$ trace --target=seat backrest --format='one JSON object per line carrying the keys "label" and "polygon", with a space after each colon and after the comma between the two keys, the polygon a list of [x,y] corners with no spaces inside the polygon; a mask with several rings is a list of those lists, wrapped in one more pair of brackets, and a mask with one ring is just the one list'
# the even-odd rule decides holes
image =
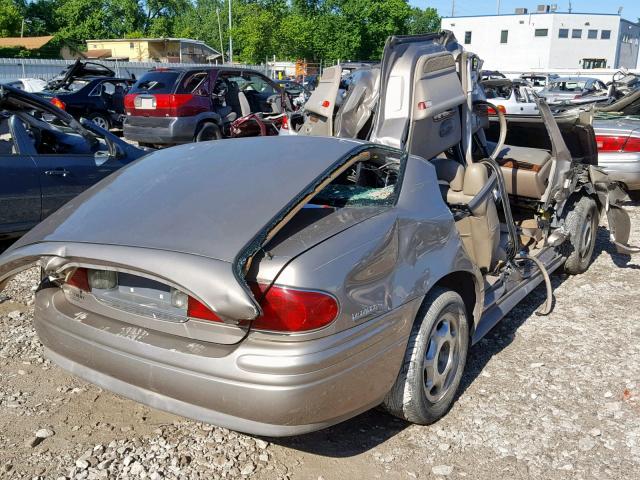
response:
{"label": "seat backrest", "polygon": [[464,203],[464,201],[457,201],[456,195],[462,195],[465,170],[463,165],[453,159],[445,158],[435,158],[430,161],[435,167],[439,185],[443,198],[449,203]]}
{"label": "seat backrest", "polygon": [[[483,269],[490,269],[494,264],[498,256],[500,237],[500,225],[495,202],[492,195],[488,195],[484,200],[474,207],[469,216],[463,218],[455,223],[466,251],[477,266]],[[489,180],[488,171],[484,165],[475,163],[465,167],[457,161],[446,158],[436,158],[431,161],[436,169],[436,173],[443,198],[451,205],[467,205],[485,186]]]}
{"label": "seat backrest", "polygon": [[240,107],[241,112],[241,116],[246,116],[252,113],[250,105],[248,101],[244,92],[240,91],[238,94],[238,99]]}
{"label": "seat backrest", "polygon": [[38,153],[33,140],[29,135],[21,120],[16,115],[12,115],[9,120],[9,128],[13,141],[14,148],[16,154],[25,155],[37,155]]}
{"label": "seat backrest", "polygon": [[239,99],[239,88],[237,82],[233,81],[227,81],[228,88],[225,97],[226,104],[236,113],[238,117],[242,116],[242,111]]}
{"label": "seat backrest", "polygon": [[[495,202],[493,195],[489,195],[471,211],[471,216],[467,217],[460,222],[459,231],[466,249],[475,264],[482,269],[491,269],[496,261],[500,240],[500,224]],[[481,164],[474,163],[468,166],[465,171],[462,195],[467,203],[477,195],[489,181],[487,168]]]}

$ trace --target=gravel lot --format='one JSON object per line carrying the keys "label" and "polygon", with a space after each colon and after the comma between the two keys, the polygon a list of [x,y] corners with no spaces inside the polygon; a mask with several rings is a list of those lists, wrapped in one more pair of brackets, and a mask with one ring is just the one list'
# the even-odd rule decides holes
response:
{"label": "gravel lot", "polygon": [[[431,427],[411,426],[375,410],[325,431],[289,439],[259,439],[199,423],[145,407],[78,380],[43,358],[42,348],[32,327],[32,294],[38,278],[35,271],[25,272],[11,282],[0,301],[0,478],[170,478],[191,479],[206,478],[309,479],[382,478],[389,479],[455,478],[640,479],[640,256],[633,259],[614,254],[605,229],[600,228],[594,263],[586,274],[575,277],[554,276],[556,303],[554,312],[546,318],[532,314],[544,300],[540,287],[473,350],[459,399],[447,417]],[[632,243],[640,244],[640,201],[629,205],[633,223]]]}

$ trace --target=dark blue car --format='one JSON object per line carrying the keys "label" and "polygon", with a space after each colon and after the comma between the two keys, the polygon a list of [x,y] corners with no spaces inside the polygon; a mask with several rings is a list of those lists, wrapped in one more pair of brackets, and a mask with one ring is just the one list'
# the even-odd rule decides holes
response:
{"label": "dark blue car", "polygon": [[111,173],[145,154],[145,150],[130,145],[114,135],[88,121],[79,122],[67,113],[55,107],[45,99],[8,86],[0,86],[0,239],[19,236],[56,210],[66,202]]}
{"label": "dark blue car", "polygon": [[77,119],[86,118],[102,128],[106,129],[115,128],[121,128],[125,115],[124,98],[128,91],[135,81],[131,79],[95,77],[83,77],[75,79],[56,90],[46,90],[38,94],[48,99],[55,106],[67,112]]}

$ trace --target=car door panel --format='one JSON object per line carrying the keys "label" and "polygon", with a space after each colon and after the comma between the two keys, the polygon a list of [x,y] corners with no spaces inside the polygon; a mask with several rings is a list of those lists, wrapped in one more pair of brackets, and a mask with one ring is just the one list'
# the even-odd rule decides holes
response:
{"label": "car door panel", "polygon": [[38,171],[32,156],[24,155],[0,154],[0,234],[14,233],[28,230],[40,221],[41,215],[41,194]]}
{"label": "car door panel", "polygon": [[64,155],[46,154],[35,156],[42,192],[42,220],[67,202],[123,165],[122,163],[114,159],[110,159],[102,152],[98,154],[76,155]]}

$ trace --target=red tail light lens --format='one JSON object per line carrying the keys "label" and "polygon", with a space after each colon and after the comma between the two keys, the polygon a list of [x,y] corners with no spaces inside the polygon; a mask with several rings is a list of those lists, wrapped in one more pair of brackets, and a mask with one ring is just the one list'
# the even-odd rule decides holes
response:
{"label": "red tail light lens", "polygon": [[88,278],[88,274],[87,269],[83,268],[77,268],[71,276],[66,283],[79,289],[88,292],[90,291],[90,288]]}
{"label": "red tail light lens", "polygon": [[65,110],[66,106],[66,104],[58,98],[57,97],[53,97],[50,101],[50,103],[54,105],[56,107],[62,110]]}
{"label": "red tail light lens", "polygon": [[263,314],[252,322],[252,328],[262,330],[291,333],[309,331],[327,326],[334,321],[338,313],[338,303],[333,296],[320,292],[299,290],[275,285],[270,288],[264,293],[268,286],[261,284],[251,284],[252,290],[257,298],[262,298],[260,302]]}
{"label": "red tail light lens", "polygon": [[640,152],[640,138],[635,137],[617,136],[596,136],[597,147],[599,152]]}
{"label": "red tail light lens", "polygon": [[135,99],[136,95],[134,94],[127,94],[125,97],[124,101],[124,105],[126,109],[133,109],[135,105]]}
{"label": "red tail light lens", "polygon": [[222,320],[216,314],[203,304],[197,300],[190,296],[188,298],[187,314],[189,317],[212,321],[221,322]]}
{"label": "red tail light lens", "polygon": [[324,100],[321,105],[323,108],[327,108],[331,105],[330,101],[326,100]]}
{"label": "red tail light lens", "polygon": [[[334,297],[322,292],[306,291],[278,286],[269,287],[263,284],[250,284],[256,298],[260,299],[263,314],[251,322],[252,329],[289,333],[303,332],[318,329],[329,325],[336,317],[338,313],[338,304]],[[192,318],[219,322],[223,321],[215,313],[193,297],[188,297],[187,315]]]}
{"label": "red tail light lens", "polygon": [[[487,108],[487,113],[490,115],[497,115],[497,113],[495,109],[489,106]],[[502,105],[497,105],[497,108],[501,113],[506,114],[506,108]]]}
{"label": "red tail light lens", "polygon": [[640,138],[636,137],[629,137],[627,141],[624,146],[623,151],[626,152],[640,152]]}
{"label": "red tail light lens", "polygon": [[285,114],[282,119],[281,129],[286,130],[290,129],[289,128],[289,125],[288,118]]}

